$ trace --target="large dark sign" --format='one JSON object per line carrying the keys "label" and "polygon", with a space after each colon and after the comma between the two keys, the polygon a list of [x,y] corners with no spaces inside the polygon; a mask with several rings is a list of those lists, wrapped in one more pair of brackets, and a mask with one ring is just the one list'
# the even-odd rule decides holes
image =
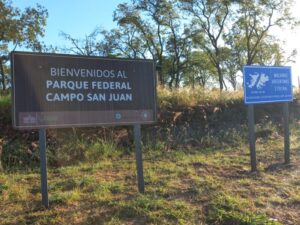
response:
{"label": "large dark sign", "polygon": [[11,58],[13,81],[13,126],[17,128],[65,127],[106,125],[123,124],[143,124],[155,122],[156,118],[156,90],[155,69],[154,62],[149,60],[139,60],[119,59],[51,54],[40,54],[21,52],[11,52]]}

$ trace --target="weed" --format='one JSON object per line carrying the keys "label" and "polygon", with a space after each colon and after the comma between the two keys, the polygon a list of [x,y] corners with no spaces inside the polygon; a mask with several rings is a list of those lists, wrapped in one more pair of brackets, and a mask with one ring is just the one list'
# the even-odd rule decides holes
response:
{"label": "weed", "polygon": [[169,107],[171,106],[175,108],[180,107],[186,107],[204,104],[210,103],[215,102],[213,103],[218,103],[222,102],[223,103],[235,101],[241,101],[242,97],[242,92],[230,92],[222,91],[222,96],[218,90],[213,90],[211,91],[199,88],[196,89],[186,88],[177,89],[172,91],[169,89],[158,87],[157,91],[158,95],[158,105],[161,107]]}
{"label": "weed", "polygon": [[115,143],[111,141],[111,142],[100,140],[99,141],[90,145],[85,151],[85,157],[87,161],[94,162],[98,161],[98,160],[114,156],[118,156],[119,154],[118,150],[117,152],[117,147]]}
{"label": "weed", "polygon": [[25,140],[20,139],[16,139],[10,143],[3,146],[2,156],[1,157],[2,165],[5,170],[18,169],[18,168],[27,169],[37,168],[39,165],[39,152],[37,148],[37,147],[30,149],[27,144]]}
{"label": "weed", "polygon": [[232,196],[221,192],[209,206],[207,221],[209,224],[228,225],[278,225],[282,224],[274,220],[270,220],[266,215],[261,213],[257,214],[246,209],[248,204],[246,200],[242,199],[237,196]]}
{"label": "weed", "polygon": [[62,204],[67,202],[67,195],[64,193],[57,193],[50,195],[49,200],[49,204],[53,205],[54,204]]}
{"label": "weed", "polygon": [[63,181],[56,183],[52,185],[51,186],[51,191],[52,189],[55,190],[68,191],[72,190],[77,187],[76,181],[72,178],[68,179],[67,179]]}
{"label": "weed", "polygon": [[109,219],[110,220],[105,223],[108,225],[123,225],[124,224],[118,217],[114,216],[113,217]]}
{"label": "weed", "polygon": [[148,137],[146,143],[148,144],[143,144],[142,147],[143,151],[147,152],[151,154],[155,154],[155,152],[159,152],[163,151],[167,149],[166,142],[159,140],[150,140],[152,139]]}
{"label": "weed", "polygon": [[49,204],[67,204],[71,204],[75,202],[80,200],[82,194],[81,193],[80,189],[76,188],[70,191],[60,192],[55,193],[51,195],[50,194],[49,200]]}
{"label": "weed", "polygon": [[70,204],[81,200],[82,193],[80,189],[81,188],[76,188],[74,189],[68,193],[67,199],[67,203]]}
{"label": "weed", "polygon": [[289,203],[293,205],[300,205],[300,192],[299,190],[297,195],[297,193],[293,195],[292,196],[289,200]]}
{"label": "weed", "polygon": [[169,202],[163,199],[147,195],[139,195],[134,198],[128,201],[123,201],[117,204],[120,208],[118,212],[118,217],[123,218],[144,217],[149,222],[159,223],[166,224],[174,223],[181,224],[186,224],[190,219],[192,217],[193,211],[186,203],[178,200],[177,201]]}
{"label": "weed", "polygon": [[3,191],[8,189],[8,186],[5,184],[1,184],[0,182],[0,195],[1,195]]}
{"label": "weed", "polygon": [[10,106],[11,101],[11,97],[10,93],[8,94],[4,93],[6,94],[2,94],[0,91],[0,108],[2,109],[7,107]]}
{"label": "weed", "polygon": [[54,151],[56,152],[56,156],[57,164],[60,165],[69,165],[78,163],[84,159],[84,151],[87,147],[88,143],[84,140],[73,136],[68,138],[70,139],[65,139],[59,149],[55,151],[50,148],[50,151]]}
{"label": "weed", "polygon": [[[7,197],[9,201],[16,202],[21,201],[25,201],[27,200],[29,196],[29,192],[27,187],[24,185],[20,186],[17,182],[15,182],[8,184],[8,186],[9,187],[6,191],[6,197]],[[5,199],[5,194],[4,197]]]}
{"label": "weed", "polygon": [[76,182],[78,187],[83,188],[85,188],[89,186],[93,183],[93,181],[91,177],[84,177],[82,178],[78,181]]}

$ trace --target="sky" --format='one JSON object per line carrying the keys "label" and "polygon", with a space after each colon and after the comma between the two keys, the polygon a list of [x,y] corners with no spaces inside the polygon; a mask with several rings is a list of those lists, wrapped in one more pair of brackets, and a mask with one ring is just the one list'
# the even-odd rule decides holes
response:
{"label": "sky", "polygon": [[69,34],[75,38],[83,38],[98,27],[103,28],[108,30],[117,25],[113,21],[113,12],[117,7],[117,5],[127,1],[125,0],[55,0],[12,0],[13,5],[23,9],[29,6],[35,6],[37,3],[45,7],[48,11],[47,25],[45,31],[45,37],[42,39],[45,44],[49,45],[62,47],[63,44],[67,44],[63,37],[59,34],[62,32]]}
{"label": "sky", "polygon": [[[289,63],[285,66],[291,66],[292,70],[292,74],[293,84],[295,87],[300,88],[299,80],[300,76],[300,25],[299,27],[293,30],[293,31],[286,29],[275,30],[274,33],[276,35],[282,40],[285,42],[284,47],[283,47],[287,53],[291,53],[293,49],[296,49],[298,53],[295,59],[295,63]],[[300,7],[300,2],[299,0],[295,0],[295,4],[293,8],[292,9],[292,13],[299,21],[300,17],[300,13],[299,15]]]}
{"label": "sky", "polygon": [[[83,38],[98,27],[109,30],[117,25],[113,21],[113,13],[119,3],[130,2],[127,0],[51,0],[12,0],[14,6],[16,6],[22,9],[29,6],[35,6],[37,2],[48,10],[49,16],[47,20],[47,25],[45,29],[45,37],[41,40],[47,45],[57,46],[63,48],[68,44],[60,34],[62,32],[69,34],[74,38]],[[300,26],[298,29],[293,31],[287,30],[274,30],[274,34],[285,41],[284,48],[288,54],[290,52],[294,49],[297,49],[298,53],[295,63],[290,63],[286,65],[292,67],[293,85],[298,87],[298,77],[300,77]],[[293,14],[299,18],[300,5],[300,1],[296,0],[293,9]]]}

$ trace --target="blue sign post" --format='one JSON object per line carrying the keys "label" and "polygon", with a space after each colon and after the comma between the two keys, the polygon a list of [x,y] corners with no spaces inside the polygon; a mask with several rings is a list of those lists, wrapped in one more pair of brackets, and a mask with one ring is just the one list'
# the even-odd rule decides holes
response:
{"label": "blue sign post", "polygon": [[255,135],[254,112],[254,104],[267,103],[284,102],[284,131],[285,135],[284,140],[284,149],[285,163],[290,163],[290,153],[288,115],[288,102],[293,100],[292,82],[291,71],[291,67],[277,67],[255,66],[244,66],[243,70],[244,80],[244,101],[248,106],[248,116],[249,138],[250,148],[251,168],[252,172],[257,170],[256,165]]}

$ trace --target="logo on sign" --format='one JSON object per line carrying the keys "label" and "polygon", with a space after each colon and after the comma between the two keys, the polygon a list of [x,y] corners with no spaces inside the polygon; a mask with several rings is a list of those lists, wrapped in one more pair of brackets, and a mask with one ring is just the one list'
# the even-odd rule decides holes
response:
{"label": "logo on sign", "polygon": [[36,117],[33,116],[29,114],[23,117],[23,124],[33,124],[37,123],[37,121]]}
{"label": "logo on sign", "polygon": [[273,102],[283,102],[292,101],[293,99],[291,73],[291,67],[281,67],[259,66],[244,66],[243,70],[244,80],[244,100],[246,104],[270,103]]}
{"label": "logo on sign", "polygon": [[148,113],[147,112],[143,112],[142,114],[142,118],[145,119],[149,118],[148,117]]}
{"label": "logo on sign", "polygon": [[253,73],[255,74],[250,74],[248,75],[252,78],[251,79],[249,83],[247,83],[248,88],[253,89],[251,88],[262,89],[264,87],[269,80],[269,76],[267,76],[267,75],[263,73],[259,74],[260,73]]}
{"label": "logo on sign", "polygon": [[115,115],[115,119],[118,120],[120,120],[122,117],[121,113],[116,113]]}

